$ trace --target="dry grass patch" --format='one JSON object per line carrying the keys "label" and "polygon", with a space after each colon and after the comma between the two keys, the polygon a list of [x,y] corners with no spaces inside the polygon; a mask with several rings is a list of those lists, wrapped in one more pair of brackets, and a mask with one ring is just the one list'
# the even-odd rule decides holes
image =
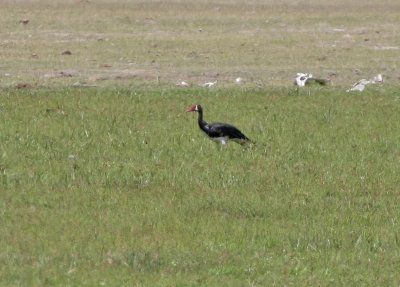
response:
{"label": "dry grass patch", "polygon": [[[207,1],[181,2],[98,1],[94,2],[80,1],[33,1],[5,2],[1,10],[0,49],[3,59],[0,69],[0,86],[12,86],[24,81],[34,85],[70,85],[77,82],[99,85],[110,85],[129,82],[143,82],[151,84],[174,84],[180,80],[190,81],[194,84],[217,79],[222,83],[232,84],[235,77],[241,76],[253,84],[261,82],[267,85],[290,85],[295,72],[311,72],[315,75],[332,78],[334,85],[348,85],[362,77],[367,77],[382,72],[390,82],[399,79],[398,63],[394,61],[400,45],[397,35],[399,17],[397,11],[399,4],[389,1],[376,3],[372,1],[341,2],[321,1],[315,4],[298,2],[255,1],[244,3],[236,1],[221,1],[216,3]],[[59,76],[60,71],[73,70],[71,77]],[[71,55],[62,55],[67,49]]]}

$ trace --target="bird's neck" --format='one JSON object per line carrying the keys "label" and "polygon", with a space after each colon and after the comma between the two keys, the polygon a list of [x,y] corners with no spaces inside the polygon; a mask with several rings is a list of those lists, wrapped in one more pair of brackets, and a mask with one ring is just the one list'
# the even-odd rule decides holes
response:
{"label": "bird's neck", "polygon": [[202,130],[206,130],[207,123],[204,121],[203,116],[203,112],[204,111],[200,110],[198,112],[198,122],[199,126]]}

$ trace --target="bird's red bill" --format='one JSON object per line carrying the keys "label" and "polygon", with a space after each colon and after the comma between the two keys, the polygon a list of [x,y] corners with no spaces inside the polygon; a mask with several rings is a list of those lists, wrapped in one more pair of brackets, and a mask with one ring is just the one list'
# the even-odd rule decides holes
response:
{"label": "bird's red bill", "polygon": [[188,108],[186,112],[194,112],[196,109],[196,105],[192,105],[189,109]]}

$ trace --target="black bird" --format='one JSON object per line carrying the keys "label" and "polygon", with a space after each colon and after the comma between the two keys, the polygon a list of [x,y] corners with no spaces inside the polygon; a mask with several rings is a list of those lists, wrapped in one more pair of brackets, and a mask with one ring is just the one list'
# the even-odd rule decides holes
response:
{"label": "black bird", "polygon": [[253,142],[249,138],[244,135],[241,131],[234,126],[229,124],[221,123],[213,123],[209,124],[203,120],[203,108],[199,105],[192,105],[186,112],[198,112],[198,123],[201,130],[208,135],[209,138],[214,141],[219,142],[224,145],[227,144],[228,140],[231,140],[242,145]]}

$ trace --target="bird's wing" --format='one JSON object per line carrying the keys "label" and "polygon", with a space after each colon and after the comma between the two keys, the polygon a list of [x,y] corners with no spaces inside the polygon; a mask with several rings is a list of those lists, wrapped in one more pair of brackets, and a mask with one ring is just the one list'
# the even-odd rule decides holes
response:
{"label": "bird's wing", "polygon": [[209,135],[212,137],[218,137],[227,136],[231,138],[241,139],[245,140],[249,140],[241,131],[234,126],[229,124],[219,123],[212,123],[214,124],[209,124]]}

